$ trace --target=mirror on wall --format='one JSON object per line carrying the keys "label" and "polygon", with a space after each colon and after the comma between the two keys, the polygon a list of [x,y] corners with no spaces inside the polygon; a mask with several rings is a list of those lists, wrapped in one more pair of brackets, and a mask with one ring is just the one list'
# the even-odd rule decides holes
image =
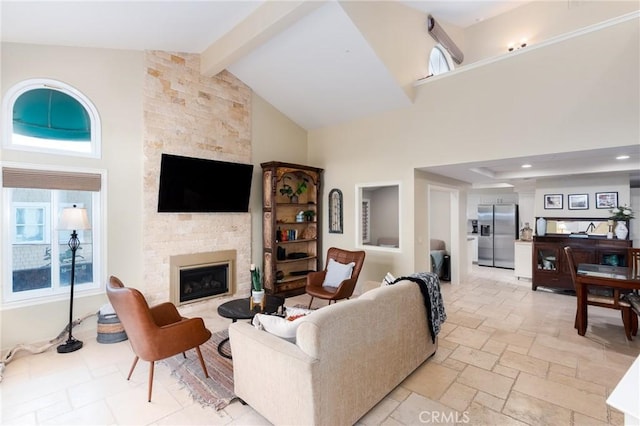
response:
{"label": "mirror on wall", "polygon": [[557,219],[547,219],[546,228],[546,234],[581,234],[605,236],[609,230],[608,219],[568,218],[559,218]]}
{"label": "mirror on wall", "polygon": [[356,243],[358,247],[378,247],[388,249],[398,249],[400,245],[399,237],[400,233],[399,220],[400,216],[399,183],[391,183],[389,184],[362,184],[356,186],[357,198],[357,208],[358,216]]}

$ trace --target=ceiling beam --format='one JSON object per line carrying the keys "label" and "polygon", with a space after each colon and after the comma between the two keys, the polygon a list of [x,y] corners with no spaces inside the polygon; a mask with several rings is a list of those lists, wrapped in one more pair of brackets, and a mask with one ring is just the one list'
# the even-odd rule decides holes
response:
{"label": "ceiling beam", "polygon": [[326,1],[283,1],[267,0],[250,15],[230,31],[207,48],[201,54],[201,74],[208,76],[214,76],[253,50],[309,13],[323,5]]}

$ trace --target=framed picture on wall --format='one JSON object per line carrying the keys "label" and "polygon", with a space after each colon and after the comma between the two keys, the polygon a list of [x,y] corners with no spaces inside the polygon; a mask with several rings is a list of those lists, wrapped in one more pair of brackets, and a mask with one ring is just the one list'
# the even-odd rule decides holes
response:
{"label": "framed picture on wall", "polygon": [[329,222],[329,232],[343,234],[343,196],[341,190],[334,188],[329,193],[329,212],[328,216]]}
{"label": "framed picture on wall", "polygon": [[563,209],[563,194],[545,194],[544,197],[544,209]]}
{"label": "framed picture on wall", "polygon": [[596,200],[596,209],[610,209],[618,206],[618,192],[598,192],[595,194]]}
{"label": "framed picture on wall", "polygon": [[568,209],[573,210],[586,210],[589,208],[588,201],[588,194],[568,194]]}

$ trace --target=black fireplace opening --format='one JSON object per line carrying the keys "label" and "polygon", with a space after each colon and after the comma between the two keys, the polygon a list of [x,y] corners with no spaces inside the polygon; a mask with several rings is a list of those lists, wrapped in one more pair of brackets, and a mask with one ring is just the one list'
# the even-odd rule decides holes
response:
{"label": "black fireplace opening", "polygon": [[180,303],[227,293],[229,290],[228,276],[229,268],[229,264],[201,266],[180,270]]}

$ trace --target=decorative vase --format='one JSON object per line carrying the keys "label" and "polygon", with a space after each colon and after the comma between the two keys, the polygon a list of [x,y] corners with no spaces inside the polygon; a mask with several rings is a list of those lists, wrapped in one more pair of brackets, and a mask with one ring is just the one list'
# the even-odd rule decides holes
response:
{"label": "decorative vase", "polygon": [[532,239],[533,231],[530,227],[528,222],[526,222],[524,227],[521,231],[521,234],[520,239],[523,241],[531,241]]}
{"label": "decorative vase", "polygon": [[623,221],[618,221],[615,228],[615,233],[617,238],[623,240],[627,238],[628,233],[628,229],[625,222]]}
{"label": "decorative vase", "polygon": [[298,196],[296,195],[292,195],[290,198],[290,202],[294,204],[297,204],[298,202]]}
{"label": "decorative vase", "polygon": [[263,311],[265,306],[266,297],[265,296],[265,291],[263,290],[258,291],[252,290],[251,292],[250,305],[250,309],[253,310],[255,306],[260,307],[260,311]]}
{"label": "decorative vase", "polygon": [[264,299],[265,291],[263,290],[258,291],[252,290],[252,291],[252,296],[254,304],[261,304],[263,297]]}
{"label": "decorative vase", "polygon": [[536,235],[539,236],[545,236],[546,232],[546,228],[547,222],[545,218],[541,217],[537,219],[536,226]]}
{"label": "decorative vase", "polygon": [[607,221],[608,227],[608,231],[606,237],[608,239],[613,239],[613,232],[614,222],[613,220],[609,220]]}

